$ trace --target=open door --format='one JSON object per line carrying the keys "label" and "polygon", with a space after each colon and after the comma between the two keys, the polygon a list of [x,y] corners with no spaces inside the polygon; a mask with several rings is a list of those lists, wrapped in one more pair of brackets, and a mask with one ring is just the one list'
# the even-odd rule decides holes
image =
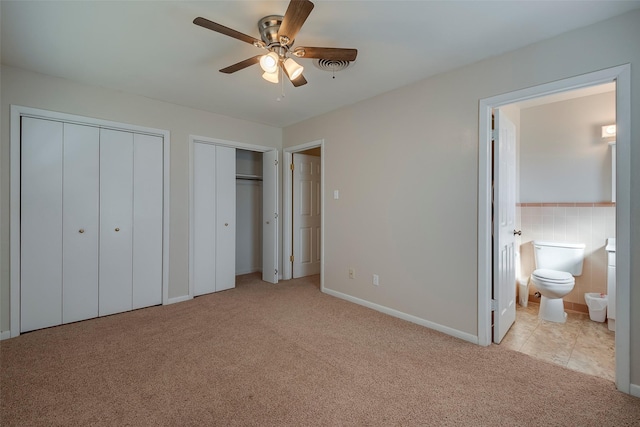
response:
{"label": "open door", "polygon": [[298,153],[293,153],[293,212],[292,216],[293,256],[292,262],[293,278],[297,278],[320,274],[321,259],[320,255],[321,227],[321,208],[320,204],[321,198],[321,158],[317,156]]}
{"label": "open door", "polygon": [[493,295],[494,318],[493,327],[493,343],[500,343],[515,320],[516,314],[515,298],[516,292],[515,247],[515,235],[516,175],[516,129],[514,124],[503,114],[498,110],[494,111],[493,186]]}
{"label": "open door", "polygon": [[278,190],[278,150],[267,151],[263,155],[263,217],[262,276],[262,280],[271,283],[278,283]]}

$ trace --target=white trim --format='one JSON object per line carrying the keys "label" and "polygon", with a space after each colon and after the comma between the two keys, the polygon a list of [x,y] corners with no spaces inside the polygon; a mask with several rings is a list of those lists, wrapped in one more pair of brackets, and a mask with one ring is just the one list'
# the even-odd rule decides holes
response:
{"label": "white trim", "polygon": [[193,256],[194,250],[193,246],[194,238],[194,231],[193,226],[194,222],[193,193],[193,180],[194,170],[193,166],[194,144],[197,143],[228,147],[263,153],[269,151],[278,151],[276,147],[257,145],[195,135],[189,135],[189,199],[188,203],[189,209],[189,238],[188,269],[189,273],[188,284],[188,295],[176,298],[190,299],[194,297],[194,285],[193,281],[194,273]]}
{"label": "white trim", "polygon": [[11,331],[4,331],[0,332],[0,341],[3,340],[11,338]]}
{"label": "white trim", "polygon": [[346,294],[326,288],[323,292],[327,294],[377,311],[385,314],[411,322],[443,333],[478,345],[478,338],[474,335],[432,322],[403,312]]}
{"label": "white trim", "polygon": [[321,291],[324,291],[325,230],[325,168],[324,139],[319,140],[313,141],[283,149],[283,165],[282,169],[283,177],[283,231],[282,252],[283,250],[282,275],[283,280],[290,280],[292,277],[292,263],[288,260],[292,252],[292,203],[293,198],[292,189],[292,181],[289,166],[292,162],[292,154],[319,147],[321,150],[321,240]]}
{"label": "white trim", "polygon": [[480,100],[479,105],[478,243],[478,344],[486,346],[491,344],[491,247],[491,181],[490,177],[491,165],[490,133],[491,110],[498,107],[538,97],[616,81],[617,147],[617,168],[616,172],[617,190],[616,204],[617,244],[616,273],[617,295],[616,344],[616,384],[619,391],[629,393],[631,368],[630,349],[630,199],[631,192],[630,171],[630,134],[631,112],[630,65],[626,64],[520,90]]}
{"label": "white trim", "polygon": [[173,298],[169,298],[165,304],[166,305],[178,303],[190,300],[194,298],[188,295],[184,295],[184,296],[175,297]]}
{"label": "white trim", "polygon": [[10,130],[10,165],[11,169],[10,196],[10,277],[11,337],[16,337],[20,335],[20,235],[20,193],[21,177],[20,148],[21,141],[20,128],[20,119],[24,116],[64,122],[109,129],[121,130],[143,134],[158,136],[163,138],[163,266],[162,283],[163,305],[168,303],[169,260],[170,200],[170,131],[98,119],[94,118],[20,106],[11,105]]}
{"label": "white trim", "polygon": [[632,396],[639,397],[640,399],[640,385],[632,384],[630,384],[630,393]]}

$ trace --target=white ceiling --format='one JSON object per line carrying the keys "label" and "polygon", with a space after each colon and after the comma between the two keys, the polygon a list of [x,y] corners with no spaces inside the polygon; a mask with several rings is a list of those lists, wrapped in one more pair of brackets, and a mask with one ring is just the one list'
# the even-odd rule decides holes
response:
{"label": "white ceiling", "polygon": [[312,60],[300,60],[308,84],[297,89],[285,81],[283,99],[278,102],[283,87],[262,80],[260,67],[256,65],[230,75],[219,73],[220,69],[263,52],[253,46],[194,25],[193,18],[200,16],[260,39],[256,24],[259,19],[270,14],[284,14],[289,1],[23,1],[1,0],[1,63],[89,84],[102,86],[172,103],[279,127],[283,127],[440,73],[496,55],[639,8],[640,0],[598,1],[335,1],[314,0],[315,7],[297,37],[295,46],[358,48],[358,59],[348,68],[335,74],[314,68]]}

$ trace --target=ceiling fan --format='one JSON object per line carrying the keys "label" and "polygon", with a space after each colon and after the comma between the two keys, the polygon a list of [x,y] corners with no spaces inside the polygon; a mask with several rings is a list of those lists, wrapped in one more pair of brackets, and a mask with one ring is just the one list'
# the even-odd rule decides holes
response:
{"label": "ceiling fan", "polygon": [[265,54],[257,55],[222,69],[219,72],[230,74],[259,63],[264,72],[262,78],[273,83],[278,83],[280,74],[284,73],[296,88],[308,83],[302,74],[304,68],[294,61],[293,57],[304,59],[309,58],[332,61],[354,61],[357,56],[357,49],[314,47],[299,47],[293,48],[294,40],[305,21],[314,7],[313,2],[306,0],[291,0],[284,16],[278,15],[269,15],[259,20],[258,26],[261,36],[260,40],[199,16],[192,22],[200,26],[253,45],[257,47],[269,51]]}

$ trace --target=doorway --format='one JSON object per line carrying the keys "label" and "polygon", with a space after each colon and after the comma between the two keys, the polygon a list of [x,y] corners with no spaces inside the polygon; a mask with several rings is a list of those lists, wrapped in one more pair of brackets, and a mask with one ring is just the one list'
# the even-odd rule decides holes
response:
{"label": "doorway", "polygon": [[[515,266],[518,292],[515,321],[499,344],[503,346],[572,369],[614,381],[615,357],[614,310],[597,322],[590,319],[585,293],[610,294],[612,298],[609,308],[614,308],[615,299],[608,289],[607,241],[615,235],[615,204],[612,156],[615,137],[602,137],[602,126],[615,124],[615,83],[608,83],[499,107],[500,116],[507,116],[515,123],[518,137],[516,171],[513,179],[518,194],[513,204],[515,221],[510,231],[517,230]],[[562,298],[568,318],[566,323],[539,321],[538,314],[541,301],[534,284],[527,280],[536,267],[533,250],[533,241],[576,243],[586,245],[582,273],[576,276],[572,291]],[[511,287],[514,297],[516,287],[512,278]]]}
{"label": "doorway", "polygon": [[544,96],[616,81],[616,120],[618,128],[616,156],[616,214],[617,262],[616,271],[617,293],[616,304],[617,308],[616,331],[616,386],[621,392],[630,393],[630,308],[629,304],[630,288],[630,164],[629,160],[630,144],[630,65],[624,65],[521,90],[480,100],[479,123],[479,138],[480,150],[479,154],[478,275],[478,341],[481,346],[491,344],[492,321],[492,306],[498,305],[497,301],[492,300],[493,285],[492,276],[492,253],[491,249],[492,235],[492,193],[500,189],[492,189],[491,170],[492,163],[491,148],[491,113],[493,109],[507,105]]}
{"label": "doorway", "polygon": [[294,270],[295,254],[300,252],[299,244],[302,239],[298,238],[294,239],[295,213],[294,205],[296,198],[294,191],[294,175],[290,165],[294,164],[294,159],[299,156],[303,158],[307,156],[317,159],[316,164],[319,169],[319,183],[311,184],[309,181],[308,185],[314,185],[319,186],[319,190],[314,193],[317,202],[309,206],[315,206],[319,215],[315,215],[314,225],[308,229],[313,229],[313,239],[306,239],[315,242],[313,250],[308,251],[309,258],[315,258],[316,265],[301,275],[314,274],[320,274],[320,289],[324,290],[323,272],[324,232],[324,207],[325,203],[324,192],[325,165],[324,156],[324,140],[319,140],[285,149],[283,153],[283,206],[283,279],[287,280],[295,277]]}

